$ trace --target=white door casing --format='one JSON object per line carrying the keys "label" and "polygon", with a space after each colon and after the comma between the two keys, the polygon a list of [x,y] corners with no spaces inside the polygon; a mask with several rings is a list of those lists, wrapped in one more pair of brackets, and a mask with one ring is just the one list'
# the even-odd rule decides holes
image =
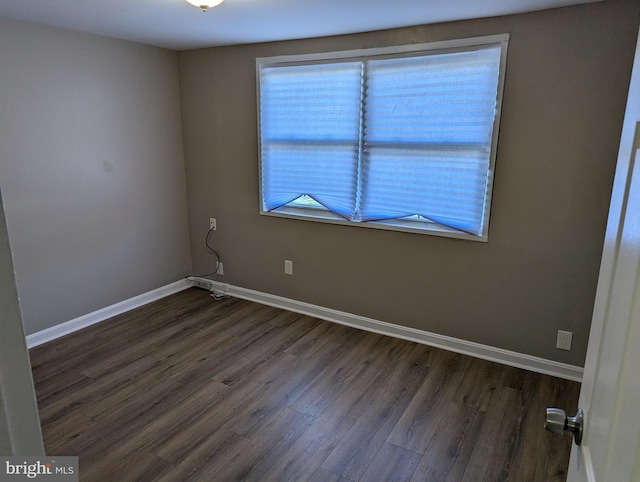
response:
{"label": "white door casing", "polygon": [[2,201],[2,197],[0,192],[0,455],[14,455],[37,456],[45,455],[30,363],[22,322],[11,253]]}

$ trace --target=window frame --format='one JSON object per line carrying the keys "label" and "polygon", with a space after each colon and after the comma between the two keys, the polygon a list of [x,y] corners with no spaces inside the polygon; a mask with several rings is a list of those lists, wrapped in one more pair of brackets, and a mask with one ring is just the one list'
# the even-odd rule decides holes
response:
{"label": "window frame", "polygon": [[[488,234],[499,130],[502,107],[508,45],[510,36],[506,33],[496,35],[385,47],[305,54],[286,55],[256,58],[257,124],[258,146],[258,175],[260,214],[266,216],[368,228],[438,236],[484,242],[488,242]],[[423,221],[396,219],[391,220],[354,222],[346,219],[330,211],[309,207],[293,207],[285,206],[266,212],[263,205],[262,178],[261,91],[261,67],[285,66],[326,63],[337,61],[359,60],[400,57],[408,55],[418,55],[423,52],[430,54],[440,51],[448,53],[492,45],[501,47],[496,100],[496,109],[492,131],[483,224],[482,233],[478,235],[466,233],[429,221]]]}

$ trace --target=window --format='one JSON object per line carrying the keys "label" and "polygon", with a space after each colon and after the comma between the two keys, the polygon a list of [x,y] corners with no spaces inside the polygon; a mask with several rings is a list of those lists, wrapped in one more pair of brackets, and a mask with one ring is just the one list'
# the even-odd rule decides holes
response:
{"label": "window", "polygon": [[400,47],[257,59],[259,118],[261,213],[272,215],[481,240],[487,239],[491,194],[508,35],[488,37]]}

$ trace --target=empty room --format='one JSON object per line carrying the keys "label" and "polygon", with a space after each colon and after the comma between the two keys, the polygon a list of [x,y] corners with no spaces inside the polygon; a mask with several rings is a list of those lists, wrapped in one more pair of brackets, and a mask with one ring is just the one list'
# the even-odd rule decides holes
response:
{"label": "empty room", "polygon": [[396,1],[191,0],[1,1],[0,6],[0,315],[0,480],[37,480],[54,471],[59,480],[114,481],[640,481],[640,421],[637,416],[640,356],[640,170],[634,163],[640,148],[640,4],[635,0],[401,0]]}

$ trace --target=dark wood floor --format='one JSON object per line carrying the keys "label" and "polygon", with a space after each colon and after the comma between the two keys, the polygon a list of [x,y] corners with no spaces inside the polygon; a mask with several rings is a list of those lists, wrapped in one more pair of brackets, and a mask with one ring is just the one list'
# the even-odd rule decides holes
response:
{"label": "dark wood floor", "polygon": [[571,439],[542,430],[545,406],[560,406],[574,413],[578,399],[579,384],[395,339],[236,299],[214,301],[205,291],[190,289],[32,350],[31,356],[47,454],[52,455],[79,455],[81,481],[183,481],[409,481],[564,481]]}

